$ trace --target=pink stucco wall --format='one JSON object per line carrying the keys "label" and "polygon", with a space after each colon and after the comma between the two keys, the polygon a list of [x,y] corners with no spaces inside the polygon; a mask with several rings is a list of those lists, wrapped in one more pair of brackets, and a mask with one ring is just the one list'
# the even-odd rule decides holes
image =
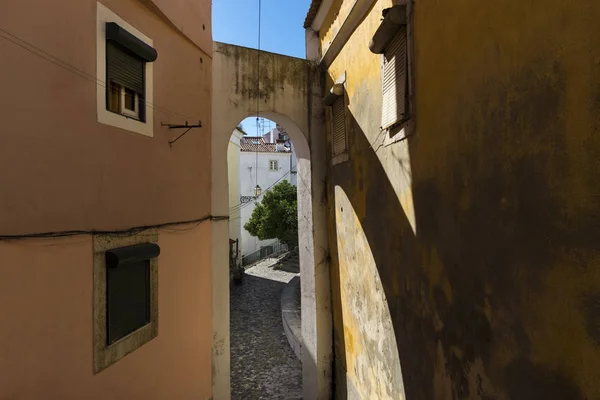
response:
{"label": "pink stucco wall", "polygon": [[206,223],[196,227],[188,225],[178,229],[189,229],[182,232],[159,232],[159,331],[157,337],[98,374],[93,376],[92,311],[93,293],[91,236],[6,242],[0,242],[2,261],[0,270],[0,399],[208,399],[211,395],[211,340],[212,336],[211,313],[210,241],[204,240],[210,234],[210,224]]}
{"label": "pink stucco wall", "polygon": [[[159,56],[154,63],[154,137],[150,138],[97,122],[96,99],[96,83],[58,66],[0,37],[0,118],[3,122],[0,131],[0,234],[10,234],[83,229],[118,229],[199,218],[210,213],[211,105],[212,48],[200,48],[138,0],[101,0],[103,4],[153,40]],[[96,77],[96,0],[58,0],[50,2],[39,0],[2,0],[0,16],[0,27],[14,35],[91,76]],[[204,127],[191,131],[171,148],[168,142],[181,134],[181,130],[171,131],[161,126],[161,122],[181,124],[188,118],[191,124],[201,120]],[[210,19],[210,0],[169,0],[185,10],[189,2],[192,11],[202,8],[207,24]],[[203,31],[203,40],[210,39],[210,30]]]}
{"label": "pink stucco wall", "polygon": [[[154,137],[148,137],[97,122],[96,83],[36,55],[28,43],[92,78],[96,75],[96,0],[3,0],[0,9],[0,28],[17,37],[30,52],[0,37],[0,173],[0,236],[69,230],[114,230],[201,218],[210,214],[212,46],[210,28],[210,0],[100,0],[103,4],[154,41],[158,56],[154,68]],[[212,314],[211,309],[211,221],[196,225],[177,225],[174,230],[159,230],[159,313],[158,336],[100,373],[93,375],[93,260],[92,237],[86,234],[67,238],[0,240],[0,399],[209,399],[211,395]],[[192,130],[171,148],[167,143],[181,133],[161,127],[161,122],[181,124],[187,119],[192,123],[202,120],[203,128]]]}

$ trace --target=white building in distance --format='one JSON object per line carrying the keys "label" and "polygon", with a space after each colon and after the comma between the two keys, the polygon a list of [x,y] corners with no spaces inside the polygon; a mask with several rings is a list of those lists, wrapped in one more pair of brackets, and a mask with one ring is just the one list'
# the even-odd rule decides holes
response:
{"label": "white building in distance", "polygon": [[[241,262],[240,253],[239,242],[241,231],[241,222],[239,209],[240,195],[239,167],[240,149],[240,140],[245,134],[240,128],[236,128],[231,135],[227,150],[228,166],[229,200],[229,236],[231,249],[230,250],[230,256],[235,258],[237,262]],[[234,241],[238,241],[238,246],[235,245]],[[235,253],[237,246],[237,254]]]}
{"label": "white building in distance", "polygon": [[[258,250],[263,246],[273,242],[273,239],[262,241],[252,235],[244,229],[244,225],[248,222],[255,207],[255,203],[261,200],[262,196],[273,186],[285,180],[296,186],[296,159],[295,152],[287,134],[279,125],[263,136],[245,136],[240,139],[239,172],[239,189],[240,201],[239,210],[241,230],[240,238],[242,257]],[[262,193],[257,199],[254,192],[258,184]]]}

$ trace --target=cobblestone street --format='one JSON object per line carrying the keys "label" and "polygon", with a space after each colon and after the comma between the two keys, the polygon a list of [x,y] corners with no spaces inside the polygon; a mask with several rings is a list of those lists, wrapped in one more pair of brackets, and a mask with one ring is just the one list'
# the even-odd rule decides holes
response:
{"label": "cobblestone street", "polygon": [[285,336],[281,318],[280,297],[284,286],[297,274],[272,269],[276,259],[268,259],[247,270],[241,286],[231,285],[231,392],[233,400],[244,399],[290,399],[302,399],[301,379],[302,381],[301,364],[296,357]]}

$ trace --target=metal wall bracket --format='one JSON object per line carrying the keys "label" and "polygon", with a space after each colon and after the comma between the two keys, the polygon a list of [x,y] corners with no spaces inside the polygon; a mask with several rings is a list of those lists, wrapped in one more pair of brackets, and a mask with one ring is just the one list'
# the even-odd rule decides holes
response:
{"label": "metal wall bracket", "polygon": [[202,122],[198,120],[198,123],[194,125],[189,125],[187,120],[184,125],[178,124],[170,124],[161,122],[161,126],[164,127],[168,127],[169,130],[174,129],[186,129],[184,132],[175,139],[171,141],[169,141],[169,145],[170,147],[190,130],[193,128],[198,128],[202,127]]}

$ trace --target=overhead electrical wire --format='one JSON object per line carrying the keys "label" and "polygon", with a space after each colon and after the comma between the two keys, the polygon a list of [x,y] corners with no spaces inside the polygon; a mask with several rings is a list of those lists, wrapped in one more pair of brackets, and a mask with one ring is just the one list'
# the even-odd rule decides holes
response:
{"label": "overhead electrical wire", "polygon": [[[207,221],[215,221],[228,220],[230,216],[216,216],[208,215],[203,217],[191,220],[179,221],[165,223],[152,225],[148,225],[118,230],[77,230],[55,231],[9,235],[0,234],[0,241],[7,240],[13,240],[31,238],[53,238],[95,234],[98,235],[115,235],[130,236],[151,229],[163,230],[171,232],[181,232],[190,230]],[[174,229],[169,227],[185,224],[192,224],[193,226],[180,229]]]}
{"label": "overhead electrical wire", "polygon": [[[257,97],[256,114],[257,138],[261,137],[260,132],[259,120],[260,114],[260,58],[261,50],[260,52],[261,38],[261,0],[258,0],[258,31],[257,54],[257,92],[256,99]],[[259,190],[258,181],[258,156],[260,143],[255,148],[256,152],[255,167],[255,195],[258,196],[259,195],[258,190]]]}
{"label": "overhead electrical wire", "polygon": [[[289,175],[291,171],[289,171],[281,177],[265,190],[265,192],[266,192],[272,188],[280,181],[288,175]],[[232,212],[234,212],[240,211],[244,208],[252,204],[252,202],[247,202],[249,203],[243,203],[243,205],[237,210]],[[241,216],[238,216],[238,217],[231,219],[230,217],[229,221],[234,221],[241,218]]]}
{"label": "overhead electrical wire", "polygon": [[[240,210],[253,203],[251,202],[247,202],[243,203],[240,203],[234,206],[229,209],[230,213],[239,211]],[[288,175],[293,171],[289,171],[283,175],[270,186],[264,190],[262,194],[266,193],[267,192]],[[295,168],[297,164],[296,164],[291,168]]]}
{"label": "overhead electrical wire", "polygon": [[[0,38],[12,43],[41,58],[80,77],[98,85],[108,90],[111,90],[104,81],[61,59],[17,36],[4,29],[0,28]],[[46,237],[76,235],[90,233],[122,233],[125,231],[66,231],[60,232],[39,233],[20,235],[0,235],[0,240],[13,239],[23,237]],[[258,26],[257,81],[257,119],[257,137],[260,137],[260,126],[259,122],[260,114],[260,57],[261,53],[260,49],[261,45],[261,0],[258,0]],[[146,100],[141,100],[142,103],[155,110],[183,117],[192,120],[193,117],[166,108],[150,102]],[[230,209],[230,212],[235,212],[253,203],[249,202],[239,204]],[[256,150],[256,165],[255,176],[256,186],[258,186],[258,145]],[[266,192],[292,171],[289,171],[268,188],[263,191]],[[371,149],[380,140],[381,136],[379,136],[369,147],[363,150]],[[195,221],[184,221],[165,224],[165,225],[174,225],[193,222]],[[153,226],[149,227],[131,228],[143,230],[161,226]],[[375,153],[383,146],[382,142],[375,151]],[[222,219],[227,217],[211,217],[210,218]]]}
{"label": "overhead electrical wire", "polygon": [[[140,226],[119,230],[75,230],[53,231],[33,233],[15,234],[0,234],[0,241],[24,239],[29,238],[53,238],[92,234],[132,235],[150,229],[155,229],[176,232],[189,230],[202,223],[208,221],[217,221],[229,219],[229,216],[215,216],[209,215],[196,219],[190,220],[169,222],[160,224]],[[15,35],[4,29],[0,28],[0,38],[5,40],[79,77],[104,88],[104,89],[111,90],[104,81],[65,61]],[[173,115],[177,115],[188,119],[193,120],[193,117],[163,107],[145,100],[141,100],[141,102],[152,109]],[[175,225],[192,224],[193,226],[180,229],[172,228]]]}
{"label": "overhead electrical wire", "polygon": [[[78,76],[111,91],[106,82],[63,60],[11,33],[0,27],[0,38],[12,43],[37,56],[45,60]],[[164,112],[168,114],[176,115],[190,120],[194,120],[194,118],[189,116],[152,103],[144,99],[143,98],[140,102],[155,110]]]}

